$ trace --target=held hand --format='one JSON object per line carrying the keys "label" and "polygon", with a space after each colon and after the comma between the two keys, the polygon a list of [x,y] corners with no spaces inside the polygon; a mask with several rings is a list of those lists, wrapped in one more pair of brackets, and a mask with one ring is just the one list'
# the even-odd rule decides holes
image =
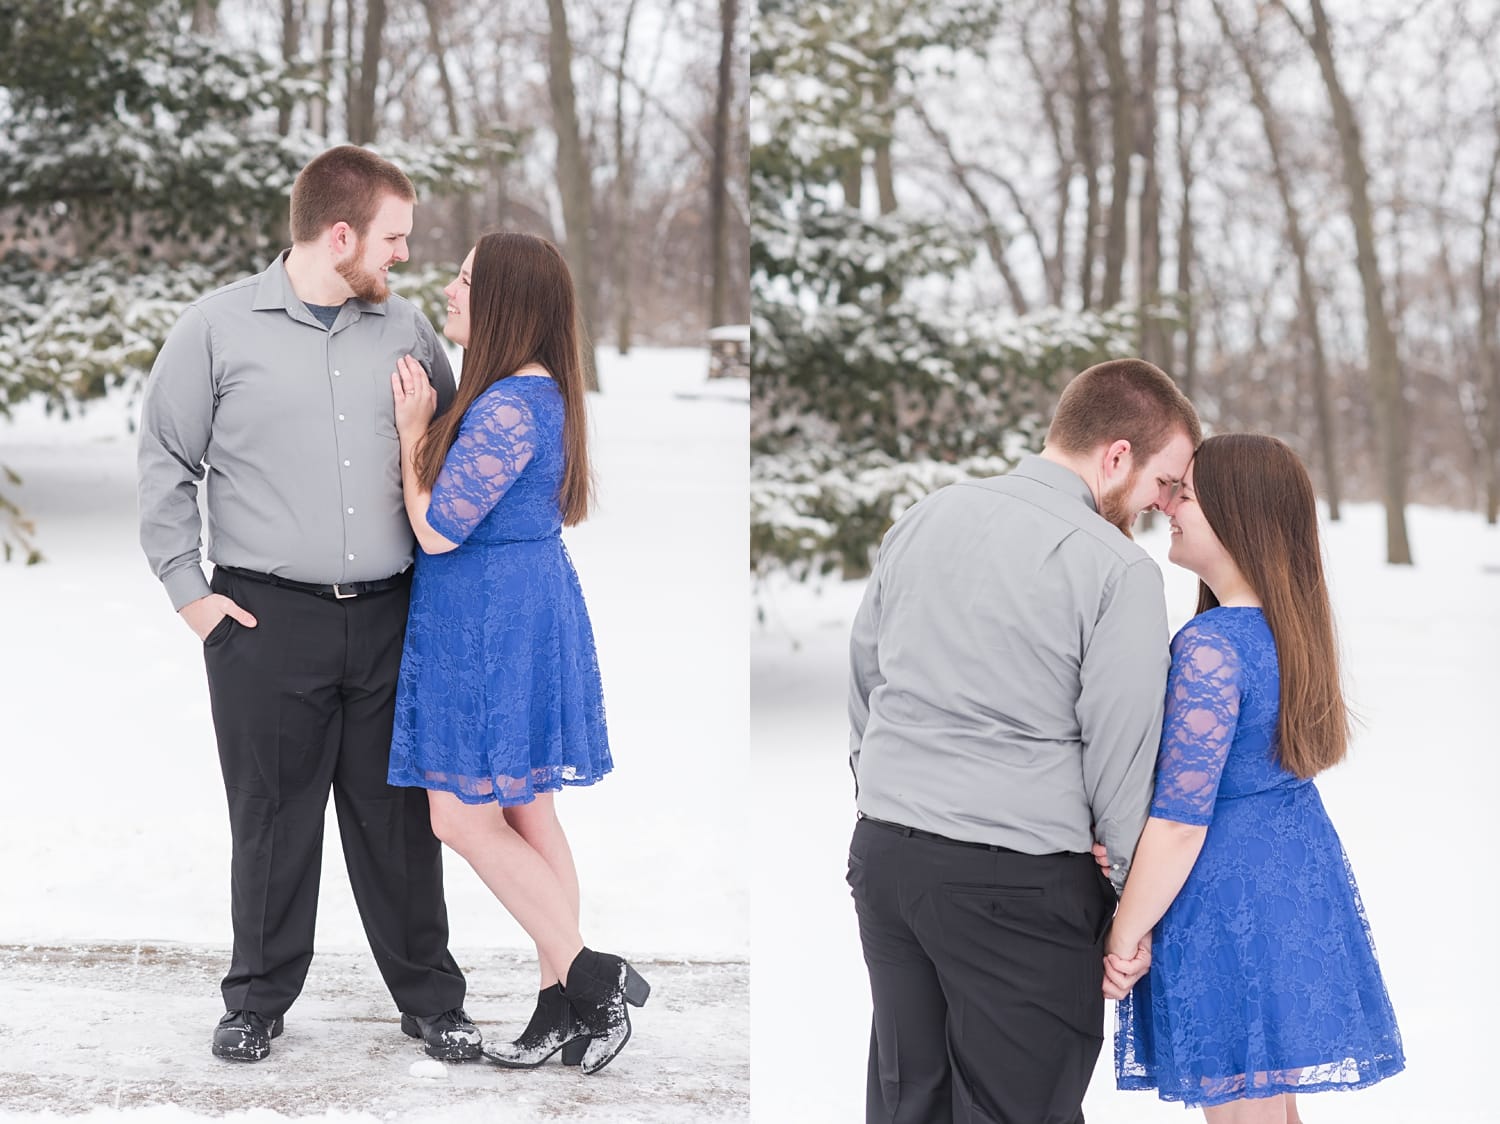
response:
{"label": "held hand", "polygon": [[1108,877],[1112,871],[1107,849],[1103,843],[1094,843],[1091,850],[1097,862],[1105,876]]}
{"label": "held hand", "polygon": [[1116,950],[1116,943],[1112,938],[1109,950],[1104,959],[1104,973],[1103,992],[1106,998],[1118,1001],[1123,999],[1151,966],[1151,940],[1149,932],[1133,949]]}
{"label": "held hand", "polygon": [[425,431],[436,410],[437,393],[420,364],[407,354],[398,361],[398,368],[391,376],[397,430],[402,442],[410,442],[419,439]]}
{"label": "held hand", "polygon": [[245,627],[254,628],[257,623],[253,616],[228,597],[220,594],[211,594],[184,605],[178,613],[202,642],[210,633],[226,616],[232,617]]}

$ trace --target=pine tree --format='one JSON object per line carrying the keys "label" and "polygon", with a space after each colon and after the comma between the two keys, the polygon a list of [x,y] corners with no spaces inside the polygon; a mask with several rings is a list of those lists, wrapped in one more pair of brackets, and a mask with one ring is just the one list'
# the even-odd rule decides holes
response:
{"label": "pine tree", "polygon": [[[774,2],[763,5],[752,56],[752,291],[753,295],[752,564],[758,573],[784,567],[799,575],[837,569],[850,578],[867,572],[871,552],[895,515],[934,487],[966,476],[1004,471],[1024,450],[1039,444],[1059,375],[1133,347],[1133,314],[1048,312],[1016,321],[961,303],[950,281],[972,263],[977,237],[950,218],[906,214],[896,204],[889,160],[892,132],[915,71],[963,52],[982,51],[996,19],[996,5],[958,0],[848,0],[811,6]],[[866,155],[872,153],[880,214],[862,205]]]}

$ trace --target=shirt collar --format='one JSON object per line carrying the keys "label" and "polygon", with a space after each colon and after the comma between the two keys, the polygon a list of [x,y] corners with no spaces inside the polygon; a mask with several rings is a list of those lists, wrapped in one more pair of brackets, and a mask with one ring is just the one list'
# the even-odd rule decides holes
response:
{"label": "shirt collar", "polygon": [[[314,324],[318,323],[292,288],[285,269],[285,259],[290,250],[284,250],[274,258],[260,276],[253,306],[253,310],[284,310],[295,319]],[[351,304],[362,313],[386,315],[386,303],[378,303],[352,298],[345,305]]]}
{"label": "shirt collar", "polygon": [[1096,501],[1086,482],[1072,470],[1035,454],[1027,454],[1023,458],[1010,474],[1033,480],[1078,499],[1094,511],[1098,510]]}

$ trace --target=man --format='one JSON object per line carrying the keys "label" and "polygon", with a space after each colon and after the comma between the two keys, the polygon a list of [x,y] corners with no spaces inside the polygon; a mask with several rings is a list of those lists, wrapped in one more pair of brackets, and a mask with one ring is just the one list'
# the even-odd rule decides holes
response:
{"label": "man", "polygon": [[[386,785],[396,685],[406,619],[414,544],[403,503],[390,377],[402,355],[418,357],[445,407],[456,392],[453,373],[429,321],[387,287],[389,267],[406,259],[416,191],[400,169],[362,148],[342,146],[321,154],[301,171],[290,194],[292,246],[260,273],[201,297],[180,317],[155,362],[145,393],[139,451],[141,542],[176,611],[203,642],[212,711],[230,813],[233,954],[222,991],[227,1011],[213,1033],[213,1055],[246,1062],[265,1058],[311,963],[326,803],[332,787],[351,886],[375,959],[410,1036],[423,1038],[428,1054],[449,1059],[478,1057],[481,1037],[462,1009],[466,983],[449,950],[439,845],[432,834],[425,791]],[[201,571],[198,482],[205,481],[211,583]]]}
{"label": "man", "polygon": [[[1104,935],[1148,810],[1169,660],[1161,573],[1128,532],[1138,512],[1165,503],[1201,436],[1196,411],[1165,374],[1144,361],[1127,358],[1090,367],[1066,386],[1040,456],[1028,456],[1008,475],[945,487],[908,510],[885,536],[851,638],[851,755],[859,812],[848,869],[874,1000],[865,1118],[872,1124],[1082,1124],[1081,1102],[1101,1045]],[[1114,858],[1112,890],[1089,851],[1096,837]],[[1127,978],[1132,983],[1150,962],[1142,949]]]}

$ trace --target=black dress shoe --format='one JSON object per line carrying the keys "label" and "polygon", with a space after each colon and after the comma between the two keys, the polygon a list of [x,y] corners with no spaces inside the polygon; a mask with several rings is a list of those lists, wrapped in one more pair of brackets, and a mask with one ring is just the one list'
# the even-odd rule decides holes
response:
{"label": "black dress shoe", "polygon": [[244,1010],[227,1011],[217,1025],[213,1037],[212,1054],[217,1057],[238,1061],[256,1061],[264,1059],[271,1052],[270,1040],[282,1034],[284,1024],[282,1016],[278,1016],[269,1023],[256,1012]]}
{"label": "black dress shoe", "polygon": [[460,1007],[433,1016],[420,1016],[402,1013],[401,1028],[407,1036],[423,1039],[427,1055],[443,1061],[460,1061],[477,1059],[481,1054],[482,1037],[480,1031]]}

